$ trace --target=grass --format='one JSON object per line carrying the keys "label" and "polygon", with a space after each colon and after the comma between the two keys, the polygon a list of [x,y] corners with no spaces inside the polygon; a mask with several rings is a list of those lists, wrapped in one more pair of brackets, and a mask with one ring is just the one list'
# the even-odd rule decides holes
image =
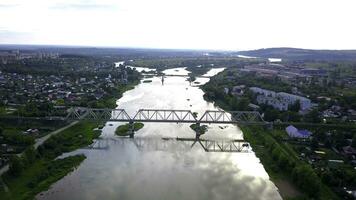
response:
{"label": "grass", "polygon": [[95,123],[86,121],[82,121],[56,135],[53,136],[49,139],[41,146],[39,148],[40,153],[47,157],[53,158],[65,152],[69,152],[88,145],[92,143],[93,139],[94,139],[100,136],[100,131],[94,131],[93,129],[97,127],[99,123]]}
{"label": "grass", "polygon": [[5,182],[9,189],[6,193],[4,190],[0,191],[1,199],[21,200],[30,199],[34,199],[35,195],[42,191],[47,190],[50,186],[50,185],[59,180],[75,169],[86,157],[83,155],[76,155],[61,159],[49,161],[45,159],[39,159],[34,163],[26,168],[21,175],[15,178],[9,174],[5,174],[3,177],[4,182]]}
{"label": "grass", "polygon": [[5,115],[6,113],[6,107],[2,106],[0,106],[0,115]]}
{"label": "grass", "polygon": [[[130,128],[130,124],[127,123],[127,124],[122,125],[118,126],[116,130],[115,129],[115,134],[119,136],[126,136],[130,135],[130,131],[129,133]],[[144,124],[139,122],[133,124],[134,128],[134,131],[137,131],[144,127]]]}
{"label": "grass", "polygon": [[63,159],[54,159],[63,153],[72,151],[79,148],[86,146],[92,143],[92,141],[100,135],[100,131],[94,131],[93,129],[97,127],[98,123],[87,122],[83,121],[63,131],[47,140],[45,143],[38,148],[37,159],[31,164],[27,164],[27,165],[19,176],[14,176],[9,173],[4,174],[2,178],[4,182],[9,188],[9,192],[5,192],[4,187],[0,187],[0,195],[1,199],[13,199],[17,200],[28,199],[33,199],[35,195],[42,191],[46,190],[54,183],[62,178],[77,167],[85,159],[84,155],[71,156]]}

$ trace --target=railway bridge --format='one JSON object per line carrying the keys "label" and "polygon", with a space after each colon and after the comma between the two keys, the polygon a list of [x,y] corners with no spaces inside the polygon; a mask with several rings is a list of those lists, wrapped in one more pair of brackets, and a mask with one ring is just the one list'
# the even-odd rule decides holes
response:
{"label": "railway bridge", "polygon": [[[270,123],[266,122],[260,114],[259,112],[251,111],[234,111],[212,110],[207,110],[198,118],[198,113],[187,110],[161,109],[139,109],[135,114],[130,116],[124,109],[114,109],[102,108],[104,109],[90,108],[74,107],[74,108],[69,109],[67,116],[63,119],[68,120],[110,121],[113,122],[128,122],[131,126],[131,132],[130,136],[134,137],[134,131],[133,124],[136,122],[147,122],[170,123],[187,123],[200,125],[201,124],[235,124],[258,125],[269,125]],[[199,137],[201,133],[196,133],[197,137]]]}

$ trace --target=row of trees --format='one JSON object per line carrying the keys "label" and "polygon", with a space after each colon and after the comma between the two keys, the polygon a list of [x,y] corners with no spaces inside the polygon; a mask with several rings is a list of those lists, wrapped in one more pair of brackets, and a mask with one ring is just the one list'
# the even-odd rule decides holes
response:
{"label": "row of trees", "polygon": [[276,162],[280,170],[282,170],[287,174],[291,174],[293,182],[303,191],[309,196],[317,199],[321,190],[321,182],[319,178],[312,168],[308,165],[299,161],[299,160],[281,147],[270,135],[266,135],[263,137],[263,143],[272,157]]}

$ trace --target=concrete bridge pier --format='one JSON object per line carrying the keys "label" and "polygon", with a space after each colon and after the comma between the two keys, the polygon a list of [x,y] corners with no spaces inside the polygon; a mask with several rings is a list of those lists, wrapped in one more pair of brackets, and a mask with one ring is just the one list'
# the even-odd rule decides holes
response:
{"label": "concrete bridge pier", "polygon": [[[199,140],[201,135],[205,133],[201,133],[199,129],[195,129],[197,130],[194,130],[194,131],[196,135],[196,140]],[[196,126],[199,128],[200,127],[200,123],[196,123]]]}
{"label": "concrete bridge pier", "polygon": [[130,138],[134,138],[134,134],[135,132],[134,127],[134,123],[135,122],[131,121],[129,123],[129,132],[130,132],[129,136]]}

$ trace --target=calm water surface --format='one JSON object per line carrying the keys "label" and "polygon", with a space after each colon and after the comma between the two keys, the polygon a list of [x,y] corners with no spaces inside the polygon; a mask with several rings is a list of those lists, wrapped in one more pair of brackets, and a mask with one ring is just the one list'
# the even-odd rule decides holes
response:
{"label": "calm water surface", "polygon": [[[157,123],[145,123],[144,127],[135,134],[136,140],[118,138],[114,133],[115,128],[122,123],[115,123],[109,122],[103,129],[102,138],[95,143],[103,149],[81,149],[64,155],[64,156],[83,153],[88,157],[78,168],[53,185],[48,191],[37,195],[37,199],[100,199],[105,200],[109,199],[156,200],[183,199],[201,200],[212,199],[269,199],[281,199],[276,187],[269,179],[268,175],[253,152],[245,153],[206,153],[198,144],[192,147],[184,145],[179,141],[165,143],[161,141],[160,137],[179,137],[194,138],[194,132],[189,128],[189,124]],[[204,101],[203,96],[203,91],[194,85],[190,85],[184,77],[166,77],[163,86],[160,77],[154,77],[150,83],[141,83],[132,90],[126,92],[117,102],[118,108],[124,108],[132,116],[139,108],[160,109],[188,109],[198,113],[198,118],[206,110],[214,110],[218,109],[211,103]],[[202,138],[220,140],[242,139],[242,133],[238,127],[230,125],[209,125],[208,131]],[[183,68],[165,70],[165,74],[179,74],[183,75],[189,73]],[[213,75],[223,70],[222,68],[209,71],[206,75]],[[209,78],[199,78],[196,80],[202,84],[207,82]],[[138,139],[144,140],[146,145],[141,146],[136,144]]]}

